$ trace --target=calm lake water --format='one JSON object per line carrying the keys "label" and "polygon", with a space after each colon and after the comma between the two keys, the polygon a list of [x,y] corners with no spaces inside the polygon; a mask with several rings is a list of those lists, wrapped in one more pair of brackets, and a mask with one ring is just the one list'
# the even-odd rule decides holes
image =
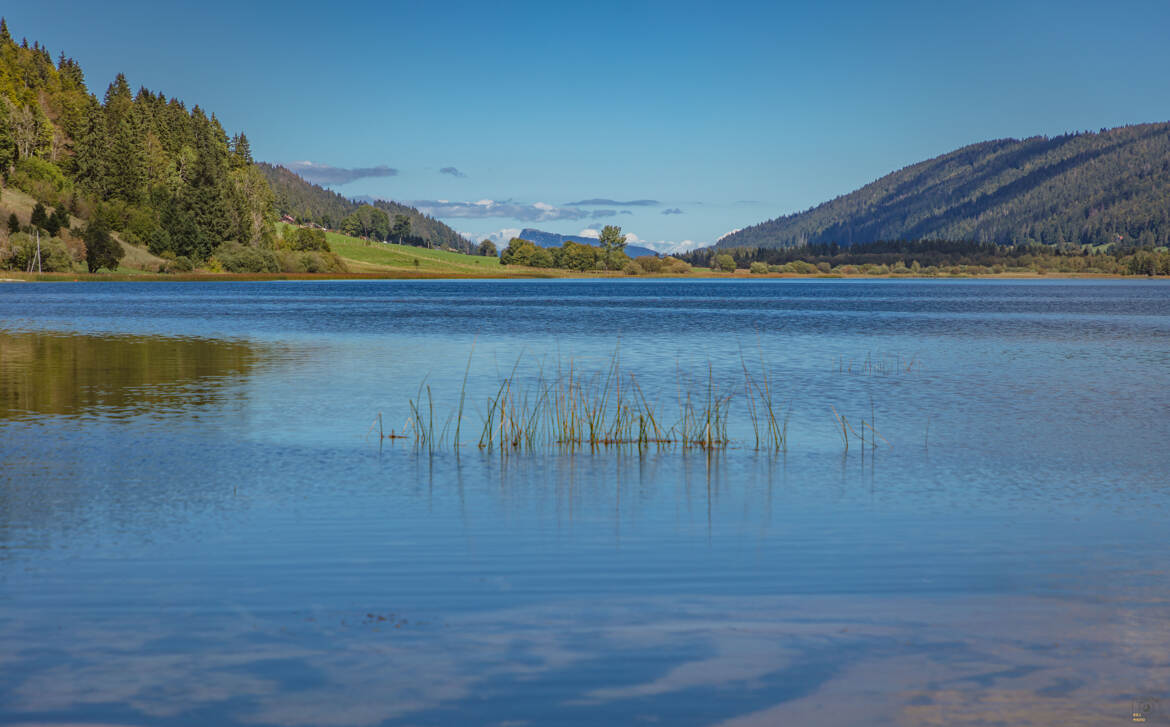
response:
{"label": "calm lake water", "polygon": [[[1122,725],[1144,710],[1150,722],[1170,722],[1170,284],[1147,281],[568,281],[23,284],[0,286],[0,723],[135,725],[1053,725]],[[488,452],[477,448],[485,402],[509,375],[520,389],[566,369],[601,375],[616,358],[666,421],[688,392],[730,395],[727,449],[666,447]],[[376,422],[402,432],[421,385],[428,385],[439,418],[455,409],[467,370],[463,447],[420,452],[409,440],[378,440]],[[769,375],[788,426],[787,451],[757,451],[743,396],[744,366]],[[877,430],[876,446],[843,443],[837,413]]]}

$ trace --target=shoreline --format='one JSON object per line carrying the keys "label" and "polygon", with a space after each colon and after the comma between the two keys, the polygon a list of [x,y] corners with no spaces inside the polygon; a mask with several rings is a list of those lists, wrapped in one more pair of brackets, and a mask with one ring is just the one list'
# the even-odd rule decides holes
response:
{"label": "shoreline", "polygon": [[704,273],[681,275],[626,275],[619,272],[595,272],[591,274],[551,273],[541,269],[522,269],[507,275],[448,273],[419,271],[351,273],[188,273],[170,274],[148,273],[32,273],[10,272],[6,274],[17,276],[0,278],[0,283],[51,282],[231,282],[363,280],[508,280],[516,279],[631,280],[730,280],[751,281],[774,280],[1038,280],[1050,279],[1071,280],[1083,279],[1106,280],[1166,280],[1170,276],[1124,275],[1097,273],[997,273],[982,275],[894,275],[846,275],[831,273],[806,274],[788,273],[751,274],[746,271],[734,273]]}

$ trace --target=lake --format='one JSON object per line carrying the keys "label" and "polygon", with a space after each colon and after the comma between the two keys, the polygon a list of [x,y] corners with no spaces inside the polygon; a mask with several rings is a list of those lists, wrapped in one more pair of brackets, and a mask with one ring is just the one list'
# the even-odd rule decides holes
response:
{"label": "lake", "polygon": [[[981,281],[939,280],[597,281],[592,280],[22,284],[0,286],[0,723],[135,725],[986,725],[1094,725],[1170,721],[1170,285],[1163,281]],[[479,447],[486,415],[505,378],[536,407],[542,386],[568,373],[597,388],[616,365],[667,429],[680,418],[687,398],[725,401],[727,445],[564,446],[546,436],[521,449]],[[783,446],[757,446],[746,391],[766,376],[785,436]],[[448,433],[420,447],[413,401]]]}

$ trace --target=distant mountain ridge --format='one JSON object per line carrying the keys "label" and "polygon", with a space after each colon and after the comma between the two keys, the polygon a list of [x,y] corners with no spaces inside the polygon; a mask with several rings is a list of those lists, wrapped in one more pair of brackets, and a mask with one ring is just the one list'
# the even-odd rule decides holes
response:
{"label": "distant mountain ridge", "polygon": [[967,240],[1005,244],[1093,244],[1120,243],[1136,246],[1170,245],[1170,123],[1153,123],[1063,136],[997,140],[974,144],[893,172],[855,191],[800,213],[780,217],[734,232],[715,243],[716,248],[797,246],[804,244],[855,244],[882,240],[917,239]]}
{"label": "distant mountain ridge", "polygon": [[[599,243],[597,238],[569,235],[563,235],[531,228],[524,228],[517,237],[533,242],[542,248],[559,247],[567,241],[597,247]],[[649,255],[658,256],[657,252],[648,248],[627,244],[625,251],[629,257],[634,258]]]}

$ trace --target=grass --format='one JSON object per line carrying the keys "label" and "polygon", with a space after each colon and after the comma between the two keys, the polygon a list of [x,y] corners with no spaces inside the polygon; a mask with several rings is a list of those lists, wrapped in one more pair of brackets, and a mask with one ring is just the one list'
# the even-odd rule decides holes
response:
{"label": "grass", "polygon": [[346,261],[348,268],[354,272],[377,272],[395,269],[423,272],[455,272],[467,274],[498,275],[506,270],[495,257],[475,256],[440,250],[360,240],[329,231],[327,238],[331,249]]}
{"label": "grass", "polygon": [[[755,373],[741,353],[742,386],[718,382],[709,363],[705,379],[692,380],[679,371],[676,405],[670,412],[674,421],[665,420],[657,397],[649,397],[634,374],[621,370],[619,353],[616,349],[606,369],[584,373],[571,360],[547,370],[542,363],[533,374],[521,375],[522,353],[484,402],[477,445],[480,450],[507,454],[551,448],[565,450],[635,447],[640,451],[649,447],[700,448],[708,451],[735,446],[752,447],[758,451],[788,452],[790,408],[776,402],[776,384],[763,360]],[[380,413],[375,424],[382,439],[412,439],[416,448],[430,452],[461,447],[467,385],[472,363],[470,354],[459,394],[457,408],[445,414],[436,410],[433,392],[425,378],[408,404],[410,413],[403,432],[382,433]],[[864,457],[865,448],[893,447],[876,428],[876,407],[871,396],[868,419],[862,416],[859,425],[830,405],[836,431],[847,454],[852,442],[859,442]],[[745,429],[745,418],[753,439],[735,443],[728,431]],[[930,419],[923,443],[928,446]]]}
{"label": "grass", "polygon": [[[772,385],[766,371],[754,376],[744,362],[745,382],[743,388],[717,383],[709,364],[705,381],[693,382],[681,375],[673,423],[665,423],[657,404],[649,398],[634,374],[621,371],[619,354],[616,350],[607,368],[591,373],[582,372],[573,362],[559,363],[549,372],[541,365],[533,378],[517,375],[523,361],[522,354],[484,403],[477,446],[485,451],[513,452],[530,451],[541,447],[576,448],[675,446],[712,450],[733,444],[728,432],[733,416],[732,401],[743,398],[754,432],[756,449],[782,450],[787,446],[787,422],[773,398]],[[471,365],[470,355],[456,409],[448,414],[436,414],[433,393],[425,378],[408,404],[410,414],[403,434],[419,448],[429,452],[461,445],[467,381]],[[382,437],[403,438],[402,434],[393,433]]]}
{"label": "grass", "polygon": [[879,433],[875,428],[876,413],[873,401],[871,396],[870,403],[871,416],[869,422],[862,418],[858,432],[849,422],[846,416],[838,412],[835,406],[830,407],[841,437],[844,451],[848,453],[851,436],[861,442],[863,454],[865,445],[869,445],[871,449],[876,449],[879,438],[887,447],[892,447],[888,440]]}
{"label": "grass", "polygon": [[371,241],[351,237],[335,232],[327,232],[326,237],[333,252],[343,259],[349,271],[356,274],[378,275],[384,277],[564,277],[565,271],[503,266],[498,257],[471,255],[451,251]]}
{"label": "grass", "polygon": [[154,255],[145,248],[133,245],[120,241],[125,254],[115,272],[120,274],[133,275],[147,275],[157,273],[159,266],[167,262],[162,258]]}

